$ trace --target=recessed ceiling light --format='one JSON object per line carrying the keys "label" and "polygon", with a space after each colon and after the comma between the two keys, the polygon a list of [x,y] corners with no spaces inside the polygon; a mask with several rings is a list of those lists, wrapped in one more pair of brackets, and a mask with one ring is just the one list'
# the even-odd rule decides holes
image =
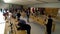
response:
{"label": "recessed ceiling light", "polygon": [[11,0],[2,0],[6,3],[7,3],[11,2]]}

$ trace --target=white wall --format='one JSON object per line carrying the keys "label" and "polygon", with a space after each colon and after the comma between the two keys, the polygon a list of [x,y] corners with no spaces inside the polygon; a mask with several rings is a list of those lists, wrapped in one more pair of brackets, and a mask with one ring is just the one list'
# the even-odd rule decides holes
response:
{"label": "white wall", "polygon": [[49,8],[47,7],[52,8],[60,8],[60,3],[44,3],[40,4],[28,5],[28,7],[42,7]]}
{"label": "white wall", "polygon": [[0,4],[0,8],[8,8],[9,6],[9,4],[1,3]]}

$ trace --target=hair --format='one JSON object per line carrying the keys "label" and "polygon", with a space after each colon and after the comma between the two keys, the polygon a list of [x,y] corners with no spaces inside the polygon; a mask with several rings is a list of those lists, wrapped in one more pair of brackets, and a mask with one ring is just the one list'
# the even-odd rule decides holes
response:
{"label": "hair", "polygon": [[50,18],[51,18],[51,15],[47,16]]}

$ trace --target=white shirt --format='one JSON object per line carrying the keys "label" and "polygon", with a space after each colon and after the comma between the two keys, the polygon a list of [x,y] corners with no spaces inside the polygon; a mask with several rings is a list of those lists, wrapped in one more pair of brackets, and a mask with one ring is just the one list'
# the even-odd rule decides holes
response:
{"label": "white shirt", "polygon": [[26,18],[21,16],[20,19],[22,19],[26,21],[26,24],[30,24],[28,23]]}

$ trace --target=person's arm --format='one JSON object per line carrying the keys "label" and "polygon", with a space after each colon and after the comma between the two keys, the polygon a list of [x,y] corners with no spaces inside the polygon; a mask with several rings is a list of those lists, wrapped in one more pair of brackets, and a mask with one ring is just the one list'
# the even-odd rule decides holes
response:
{"label": "person's arm", "polygon": [[47,25],[48,19],[44,19],[44,25]]}

